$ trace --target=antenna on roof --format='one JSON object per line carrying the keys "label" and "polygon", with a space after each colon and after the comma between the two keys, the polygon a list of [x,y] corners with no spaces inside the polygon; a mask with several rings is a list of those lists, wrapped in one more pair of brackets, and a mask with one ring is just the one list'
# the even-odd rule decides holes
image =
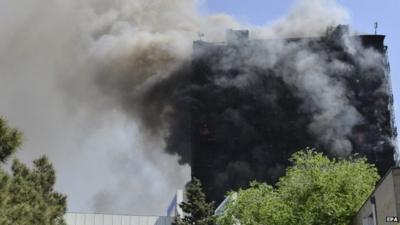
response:
{"label": "antenna on roof", "polygon": [[378,22],[375,22],[374,25],[375,31],[375,35],[377,35]]}
{"label": "antenna on roof", "polygon": [[205,36],[205,34],[201,32],[200,32],[198,32],[198,36],[200,41],[203,39],[201,38]]}

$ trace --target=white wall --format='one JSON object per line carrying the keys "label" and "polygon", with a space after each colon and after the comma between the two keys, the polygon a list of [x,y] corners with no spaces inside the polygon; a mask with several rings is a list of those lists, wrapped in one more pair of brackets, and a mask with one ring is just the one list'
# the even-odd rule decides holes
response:
{"label": "white wall", "polygon": [[[400,189],[400,167],[392,168],[381,180],[377,185],[375,190],[361,208],[357,214],[353,219],[353,225],[361,225],[366,224],[365,219],[372,215],[376,216],[376,225],[381,225],[390,224],[386,222],[386,217],[399,216],[400,208]],[[375,199],[376,214],[371,202],[372,195]]]}
{"label": "white wall", "polygon": [[122,215],[100,214],[73,213],[66,213],[65,218],[67,225],[171,225],[173,218],[165,216],[136,216]]}

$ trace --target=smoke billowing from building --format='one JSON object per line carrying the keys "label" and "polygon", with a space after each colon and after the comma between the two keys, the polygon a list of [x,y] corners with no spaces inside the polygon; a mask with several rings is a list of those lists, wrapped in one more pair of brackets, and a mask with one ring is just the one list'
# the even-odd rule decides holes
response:
{"label": "smoke billowing from building", "polygon": [[[290,153],[306,146],[317,147],[333,155],[345,156],[360,149],[368,156],[379,158],[382,152],[391,154],[393,134],[388,124],[391,118],[387,109],[390,98],[386,81],[381,79],[387,68],[382,53],[372,48],[363,48],[359,42],[350,40],[347,34],[333,44],[325,47],[324,43],[301,40],[286,42],[285,38],[300,37],[325,37],[327,28],[348,22],[348,12],[331,0],[297,1],[287,15],[263,27],[245,26],[251,28],[252,39],[281,39],[271,42],[261,42],[251,46],[225,49],[219,52],[198,51],[193,55],[193,41],[201,31],[209,42],[225,41],[225,30],[238,29],[244,26],[227,14],[201,16],[196,9],[200,3],[194,0],[174,0],[70,1],[66,2],[42,0],[34,3],[24,1],[0,2],[0,30],[3,35],[0,39],[1,101],[0,112],[25,132],[27,151],[20,153],[28,160],[43,152],[48,153],[59,171],[60,186],[74,200],[73,194],[87,190],[79,199],[98,192],[90,202],[96,210],[144,213],[161,212],[159,201],[167,203],[174,190],[185,183],[189,177],[186,167],[177,165],[176,160],[182,165],[190,164],[197,150],[207,149],[212,156],[212,171],[216,171],[209,182],[210,187],[217,187],[220,192],[228,187],[240,186],[251,178],[274,179],[280,174]],[[370,106],[364,107],[358,95],[363,96]],[[84,187],[76,188],[79,179]],[[278,144],[269,144],[271,140],[277,140]],[[88,184],[87,177],[94,180]],[[210,158],[206,153],[203,160]]]}
{"label": "smoke billowing from building", "polygon": [[[170,48],[171,43],[181,43],[170,40],[165,43],[158,39],[145,44],[141,43],[129,57],[130,63],[120,64],[122,60],[118,58],[112,68],[117,71],[101,70],[99,86],[119,100],[128,114],[140,119],[141,124],[151,137],[164,137],[166,152],[179,155],[181,164],[188,163],[192,168],[192,175],[202,179],[211,198],[220,200],[226,190],[247,185],[250,180],[256,179],[274,182],[288,164],[288,158],[293,152],[306,147],[315,147],[333,156],[346,157],[353,153],[359,153],[378,165],[382,175],[393,163],[395,133],[390,109],[392,99],[388,76],[388,68],[382,36],[358,36],[344,27],[334,30],[336,24],[347,16],[330,1],[312,5],[300,1],[290,15],[267,28],[255,29],[254,33],[260,40],[229,40],[227,45],[200,41],[194,43],[194,55],[177,54],[178,45]],[[318,15],[325,14],[326,21],[319,21],[314,18],[300,18],[304,15]],[[327,12],[318,4],[331,4]]]}
{"label": "smoke billowing from building", "polygon": [[[185,96],[185,91],[190,88],[188,82],[191,78],[191,62],[193,31],[199,30],[204,32],[209,41],[225,41],[225,31],[229,28],[239,28],[240,26],[227,16],[222,15],[205,18],[193,16],[183,20],[187,15],[181,15],[181,10],[175,13],[176,17],[171,18],[168,10],[157,12],[156,21],[171,24],[155,28],[154,18],[141,18],[143,23],[138,23],[139,27],[113,23],[110,35],[106,35],[97,42],[92,52],[97,63],[96,81],[103,91],[121,102],[122,107],[131,115],[139,120],[144,129],[152,136],[165,138],[167,152],[176,153],[181,157],[181,163],[188,163],[190,159],[189,135],[185,135],[188,130],[182,129],[174,117],[176,106],[182,100],[177,98],[189,98],[190,95]],[[347,20],[347,12],[332,1],[299,1],[287,16],[266,27],[259,27],[254,29],[254,38],[277,38],[321,36],[325,34],[327,27],[336,25]],[[289,54],[290,48],[298,48],[302,47],[295,44],[286,47],[282,42],[280,46],[275,46],[270,55],[278,57],[282,54]],[[341,105],[343,99],[331,101],[335,92],[320,97],[327,101],[322,107],[326,110],[332,110],[329,104]],[[161,2],[153,1],[153,6],[157,9],[167,7]],[[336,144],[342,144],[347,145],[345,150],[351,148],[343,140],[338,140]],[[359,117],[347,112],[352,109],[344,109],[346,112],[344,117],[350,114],[354,117]],[[180,138],[174,139],[175,132],[181,132]],[[359,118],[346,118],[353,121],[342,121],[353,123]],[[321,80],[319,85],[327,86],[326,81]],[[315,131],[323,128],[315,123]],[[224,82],[223,76],[220,81],[216,79],[215,83]],[[190,115],[178,115],[185,119]],[[312,92],[311,87],[304,87],[311,89],[307,91]],[[329,139],[334,137],[320,137]],[[325,18],[321,21],[317,18]]]}
{"label": "smoke billowing from building", "polygon": [[[386,48],[383,43],[384,35],[349,35],[347,26],[339,26],[322,37],[260,40],[247,40],[245,35],[238,33],[239,38],[224,45],[218,45],[199,41],[194,44],[195,56],[192,69],[190,85],[186,86],[186,98],[180,96],[176,99],[183,99],[190,108],[190,139],[192,154],[192,175],[202,179],[210,199],[221,200],[226,191],[245,186],[252,180],[259,180],[274,183],[284,172],[291,154],[307,147],[314,147],[331,156],[344,157],[357,153],[368,158],[369,162],[376,164],[382,176],[394,163],[395,147],[393,141],[396,135],[392,114],[392,93],[389,85],[388,66],[386,59]],[[186,117],[177,115],[179,121]],[[177,110],[183,104],[178,101]],[[183,140],[178,132],[177,140]],[[183,109],[175,112],[187,112]]]}

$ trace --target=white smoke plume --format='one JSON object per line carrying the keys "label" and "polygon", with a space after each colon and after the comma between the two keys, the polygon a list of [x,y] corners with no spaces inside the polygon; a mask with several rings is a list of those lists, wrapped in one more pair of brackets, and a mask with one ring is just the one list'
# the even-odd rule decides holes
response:
{"label": "white smoke plume", "polygon": [[[19,155],[27,162],[42,154],[47,154],[54,163],[58,172],[57,188],[68,195],[70,211],[95,211],[136,214],[163,214],[175,190],[182,187],[189,178],[189,166],[177,164],[180,156],[164,153],[166,126],[162,115],[147,115],[155,111],[142,109],[160,106],[149,106],[142,102],[141,95],[158,81],[167,78],[172,71],[190,59],[193,39],[197,39],[197,32],[203,32],[207,41],[224,41],[226,29],[243,27],[240,22],[228,15],[200,15],[197,11],[199,2],[192,0],[87,0],[57,1],[43,0],[35,1],[22,0],[18,1],[0,1],[0,114],[25,133],[25,143]],[[304,50],[294,56],[293,69],[302,72],[292,77],[289,70],[285,80],[303,91],[305,98],[310,99],[309,111],[318,104],[320,113],[315,114],[314,122],[310,128],[326,142],[332,142],[333,149],[344,149],[347,153],[352,150],[344,137],[351,127],[361,120],[352,107],[344,100],[341,85],[322,76],[327,69],[348,69],[339,63],[334,68],[324,67],[323,60]],[[299,0],[287,15],[263,27],[253,27],[254,38],[317,36],[323,35],[327,27],[347,22],[349,17],[347,11],[330,0]],[[277,51],[275,62],[273,58],[264,63],[271,65],[277,63],[282,54],[300,46],[276,46],[270,49]],[[344,123],[333,124],[329,122],[334,116]],[[161,112],[167,112],[169,108],[163,108]],[[157,95],[163,96],[162,89]]]}
{"label": "white smoke plume", "polygon": [[[32,1],[0,1],[0,4],[0,58],[0,114],[24,132],[25,142],[19,156],[27,162],[46,153],[54,163],[58,172],[57,189],[68,195],[70,211],[102,211],[112,213],[147,214],[163,214],[176,189],[182,187],[190,177],[188,167],[178,165],[177,157],[163,153],[163,137],[149,139],[139,122],[125,115],[124,106],[118,100],[120,96],[138,93],[154,80],[168,75],[168,71],[174,68],[190,55],[191,43],[199,31],[210,27],[209,38],[216,41],[227,28],[237,28],[237,22],[225,15],[214,15],[203,19],[196,13],[196,1],[181,0],[173,1],[78,1],[50,1],[46,0]],[[99,86],[103,79],[108,86]],[[136,70],[136,74],[130,74],[130,70]],[[105,204],[106,199],[112,199]]]}
{"label": "white smoke plume", "polygon": [[310,0],[308,1],[303,0],[299,1],[295,1],[286,15],[273,21],[269,22],[266,26],[255,28],[252,33],[254,38],[280,38],[303,37],[313,37],[326,35],[327,28],[341,24],[346,24],[350,22],[350,16],[346,9],[333,0]]}

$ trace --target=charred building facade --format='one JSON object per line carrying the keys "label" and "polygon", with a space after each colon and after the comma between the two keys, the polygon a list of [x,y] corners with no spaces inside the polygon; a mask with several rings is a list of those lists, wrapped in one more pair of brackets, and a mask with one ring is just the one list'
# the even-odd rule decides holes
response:
{"label": "charred building facade", "polygon": [[384,174],[394,163],[396,129],[393,120],[389,69],[383,35],[350,35],[347,26],[339,26],[328,31],[326,36],[320,37],[261,40],[249,40],[249,31],[227,31],[227,43],[213,43],[201,41],[195,41],[193,46],[194,50],[190,76],[190,95],[189,108],[190,132],[189,143],[191,151],[191,163],[192,176],[201,179],[206,193],[210,200],[221,201],[227,191],[247,186],[249,181],[256,180],[274,183],[284,172],[289,163],[288,159],[292,153],[307,147],[312,147],[329,155],[343,157],[356,153],[367,157],[368,161],[377,165],[380,175]]}

